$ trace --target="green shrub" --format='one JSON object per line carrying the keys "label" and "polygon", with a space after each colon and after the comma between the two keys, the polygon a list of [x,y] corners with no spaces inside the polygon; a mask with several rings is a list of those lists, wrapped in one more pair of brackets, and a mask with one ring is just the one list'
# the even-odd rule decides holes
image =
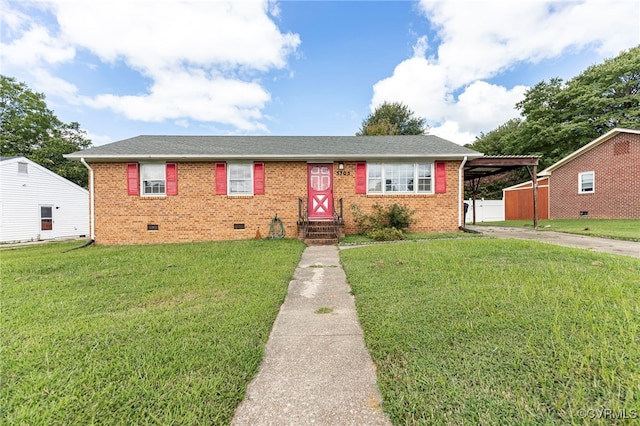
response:
{"label": "green shrub", "polygon": [[365,214],[356,203],[351,204],[351,211],[358,234],[368,234],[372,231],[381,230],[387,228],[394,228],[401,231],[407,229],[409,225],[416,222],[411,218],[416,210],[411,210],[406,206],[402,206],[397,203],[384,207],[376,203],[372,207],[374,211],[370,214]]}
{"label": "green shrub", "polygon": [[369,231],[367,235],[371,238],[376,241],[395,241],[404,239],[404,233],[400,230],[394,227],[377,229]]}
{"label": "green shrub", "polygon": [[395,203],[387,207],[386,211],[382,211],[382,216],[387,222],[387,226],[393,228],[400,230],[404,230],[408,228],[411,223],[415,223],[412,217],[416,210],[409,210],[409,208],[405,206],[401,206]]}
{"label": "green shrub", "polygon": [[372,229],[371,221],[370,220],[370,216],[364,214],[360,208],[356,203],[352,203],[350,207],[351,212],[355,225],[356,229],[356,233],[360,235],[366,235],[368,230]]}

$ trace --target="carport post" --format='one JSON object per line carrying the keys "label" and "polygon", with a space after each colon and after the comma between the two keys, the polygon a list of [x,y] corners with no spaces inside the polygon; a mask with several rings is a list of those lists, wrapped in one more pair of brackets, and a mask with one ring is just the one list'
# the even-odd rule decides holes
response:
{"label": "carport post", "polygon": [[472,200],[473,220],[473,225],[476,225],[476,198],[478,191],[480,183],[480,178],[476,178],[478,179],[472,179],[471,181],[472,193]]}
{"label": "carport post", "polygon": [[533,172],[527,165],[527,169],[531,177],[532,181],[533,205],[533,221],[534,229],[538,229],[538,213],[537,198],[538,200],[537,194],[538,190],[537,175],[537,165],[533,164]]}
{"label": "carport post", "polygon": [[533,175],[532,179],[533,197],[533,211],[534,229],[538,229],[538,213],[537,198],[538,200],[537,194],[538,190],[537,175],[537,165],[533,165]]}

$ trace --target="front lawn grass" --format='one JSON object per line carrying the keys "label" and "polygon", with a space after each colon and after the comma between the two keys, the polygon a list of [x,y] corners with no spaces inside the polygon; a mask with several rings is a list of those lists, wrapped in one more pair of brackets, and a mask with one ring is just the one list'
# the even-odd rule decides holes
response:
{"label": "front lawn grass", "polygon": [[[472,238],[477,238],[482,236],[476,234],[461,232],[435,233],[414,233],[408,232],[404,233],[405,239],[404,241],[416,241],[438,239]],[[374,239],[366,235],[358,234],[349,234],[351,235],[346,235],[340,239],[340,244],[342,245],[376,243]]]}
{"label": "front lawn grass", "polygon": [[5,424],[59,425],[66,424],[100,424],[119,425],[142,424],[228,424],[238,403],[242,400],[246,386],[257,371],[270,330],[287,292],[288,285],[305,245],[295,240],[248,241],[121,247],[91,247],[62,254],[61,252],[79,243],[51,244],[0,252],[2,292],[1,418]]}
{"label": "front lawn grass", "polygon": [[[624,240],[633,241],[640,241],[640,219],[557,219],[553,220],[540,220],[538,230],[543,231],[553,231],[592,236]],[[484,226],[532,227],[533,222],[531,220],[527,221],[520,220],[518,221],[489,222],[477,223],[477,225]]]}
{"label": "front lawn grass", "polygon": [[468,240],[443,240],[405,244],[368,246],[341,252],[341,259],[354,295],[367,346],[378,369],[378,381],[383,397],[383,407],[395,424],[490,424],[494,425],[551,424],[602,424],[638,422],[640,412],[640,260],[527,241],[472,239]]}

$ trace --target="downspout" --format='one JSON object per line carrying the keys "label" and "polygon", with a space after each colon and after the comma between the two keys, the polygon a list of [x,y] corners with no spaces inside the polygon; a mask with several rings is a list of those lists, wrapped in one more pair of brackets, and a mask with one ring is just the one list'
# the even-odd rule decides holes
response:
{"label": "downspout", "polygon": [[89,173],[89,184],[90,206],[90,220],[91,242],[95,241],[95,211],[94,188],[94,172],[92,168],[88,165],[83,156],[80,160],[83,165],[88,169]]}
{"label": "downspout", "polygon": [[465,224],[463,214],[464,216],[463,210],[464,212],[463,206],[464,198],[464,167],[467,161],[468,157],[464,155],[464,158],[459,168],[459,186],[458,190],[459,194],[458,203],[458,227],[463,228]]}

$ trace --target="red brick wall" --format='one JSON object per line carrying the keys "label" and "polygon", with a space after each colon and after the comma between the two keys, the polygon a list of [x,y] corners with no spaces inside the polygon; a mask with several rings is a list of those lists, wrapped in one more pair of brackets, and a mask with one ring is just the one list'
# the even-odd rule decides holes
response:
{"label": "red brick wall", "polygon": [[419,194],[373,195],[355,194],[355,162],[345,162],[345,171],[351,174],[346,176],[336,176],[334,171],[334,198],[337,200],[343,197],[345,225],[345,233],[348,234],[356,231],[350,206],[355,203],[366,214],[371,213],[373,204],[388,205],[396,203],[416,211],[412,218],[417,221],[408,229],[413,232],[449,232],[458,230],[458,169],[461,162],[447,162],[447,191],[443,194]]}
{"label": "red brick wall", "polygon": [[[640,135],[620,133],[557,169],[552,171],[550,179],[550,219],[573,218],[579,218],[581,211],[589,212],[587,218],[640,218]],[[595,171],[594,193],[588,194],[578,194],[578,173]]]}
{"label": "red brick wall", "polygon": [[[97,244],[130,244],[205,241],[254,238],[258,232],[263,238],[268,235],[270,221],[277,212],[284,224],[287,237],[297,237],[298,199],[307,197],[307,162],[265,162],[265,194],[245,197],[232,197],[225,195],[215,195],[215,179],[214,162],[180,162],[178,166],[178,195],[155,197],[127,196],[126,163],[95,163],[91,165],[95,174],[95,232]],[[355,162],[345,162],[344,174],[337,176],[338,164],[334,164],[334,198],[338,208],[338,199],[343,198],[345,230],[348,234],[355,229],[349,206],[355,201],[364,212],[369,212],[373,203],[386,204],[398,203],[417,210],[414,217],[418,222],[411,227],[411,231],[428,232],[457,231],[457,214],[458,169],[460,162],[447,162],[447,192],[442,194],[379,196],[355,195]],[[158,230],[148,231],[147,224],[158,225]],[[234,229],[234,224],[244,224],[244,229]]]}

